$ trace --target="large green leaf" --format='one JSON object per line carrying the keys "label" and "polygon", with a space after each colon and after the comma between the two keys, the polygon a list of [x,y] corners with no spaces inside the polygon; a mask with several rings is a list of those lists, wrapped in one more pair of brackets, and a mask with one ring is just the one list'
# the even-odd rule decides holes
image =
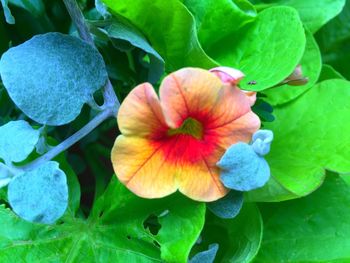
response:
{"label": "large green leaf", "polygon": [[166,1],[160,0],[104,0],[102,1],[110,8],[112,13],[122,16],[134,24],[148,39],[153,47],[164,59],[166,63],[165,66],[168,71],[172,71],[187,66],[195,66],[209,69],[216,66],[216,63],[205,54],[198,41],[194,19],[186,7],[179,0],[168,0]]}
{"label": "large green leaf", "polygon": [[[114,178],[106,192],[95,204],[92,214],[88,220],[73,218],[67,216],[62,224],[47,226],[31,224],[19,219],[9,210],[0,205],[0,221],[7,228],[0,228],[0,262],[20,262],[24,259],[28,262],[79,262],[160,262],[164,260],[170,262],[186,262],[190,249],[198,237],[204,223],[205,205],[188,199],[180,195],[174,195],[167,198],[156,200],[148,200],[139,198],[131,193]],[[157,235],[144,226],[146,219],[153,215],[159,221],[160,229]]]}
{"label": "large green leaf", "polygon": [[318,188],[324,180],[325,169],[345,173],[350,171],[350,131],[350,107],[349,103],[350,95],[350,82],[339,79],[322,81],[297,99],[283,106],[276,107],[274,112],[276,119],[273,123],[266,123],[265,128],[273,130],[275,137],[271,147],[271,152],[266,157],[271,169],[271,173],[274,179],[269,181],[263,188],[248,193],[249,200],[268,201],[276,201],[294,198],[306,195]]}
{"label": "large green leaf", "polygon": [[236,1],[228,0],[218,0],[214,1],[210,0],[199,1],[195,0],[184,0],[182,1],[195,17],[199,40],[205,50],[208,50],[214,44],[235,32],[249,22],[254,21],[256,14],[255,7],[245,0]]}
{"label": "large green leaf", "polygon": [[322,187],[314,193],[307,197],[301,199],[275,204],[267,204],[260,206],[264,221],[264,235],[261,248],[255,262],[349,262],[350,260],[350,193],[350,188],[344,181],[334,174],[330,174],[327,178]]}
{"label": "large green leaf", "polygon": [[[273,7],[265,10],[260,13],[254,23],[249,24],[213,46],[208,53],[210,55],[224,66],[229,66],[237,68],[246,74],[245,81],[240,83],[243,89],[260,91],[278,84],[291,74],[301,59],[304,52],[305,44],[305,35],[303,27],[298,14],[293,8],[287,7]],[[256,85],[248,85],[249,81],[255,81]]]}
{"label": "large green leaf", "polygon": [[98,51],[80,39],[70,36],[57,33],[50,33],[36,36],[22,44],[10,49],[3,54],[0,63],[0,72],[3,83],[9,94],[12,99],[19,108],[31,118],[40,123],[51,125],[60,125],[68,123],[75,119],[79,114],[84,103],[90,102],[93,98],[93,93],[102,87],[107,82],[107,72],[102,58]]}
{"label": "large green leaf", "polygon": [[206,250],[209,245],[215,243],[219,244],[219,249],[216,258],[214,262],[241,262],[243,263],[252,261],[258,252],[261,243],[263,231],[263,225],[259,211],[255,205],[246,203],[237,217],[233,219],[221,219],[208,212],[205,226],[201,236],[201,242],[195,245],[192,254],[201,251]]}
{"label": "large green leaf", "polygon": [[321,70],[322,65],[321,56],[318,46],[312,34],[306,29],[306,45],[304,54],[300,62],[300,64],[302,67],[303,76],[308,77],[308,84],[301,86],[295,86],[285,85],[270,89],[263,92],[267,96],[266,100],[273,105],[277,105],[282,104],[294,99],[312,87],[317,81],[319,77]]}

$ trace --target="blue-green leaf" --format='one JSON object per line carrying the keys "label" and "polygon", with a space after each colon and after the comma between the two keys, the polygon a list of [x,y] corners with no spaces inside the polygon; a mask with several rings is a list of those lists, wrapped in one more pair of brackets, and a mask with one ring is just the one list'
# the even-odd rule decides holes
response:
{"label": "blue-green leaf", "polygon": [[5,17],[6,22],[9,24],[15,24],[15,19],[12,14],[8,6],[8,0],[1,0],[0,2],[2,5]]}
{"label": "blue-green leaf", "polygon": [[91,101],[93,93],[103,86],[107,80],[107,74],[102,57],[97,50],[78,38],[58,33],[50,33],[36,36],[24,43],[8,50],[2,57],[0,63],[0,72],[3,83],[13,101],[23,112],[36,121],[43,124],[54,125],[62,125],[70,122],[78,116],[84,103]]}
{"label": "blue-green leaf", "polygon": [[33,150],[38,141],[40,134],[39,130],[34,130],[28,123],[22,120],[17,121],[12,121],[0,127],[0,158],[4,160],[6,163],[11,162],[18,162],[22,161],[28,157],[28,156]]}
{"label": "blue-green leaf", "polygon": [[254,151],[253,147],[247,144],[243,143],[238,143],[229,147],[217,165],[221,170],[220,178],[223,183],[227,188],[232,189],[239,191],[249,191],[263,186],[268,180],[270,176],[270,169],[268,164],[264,158],[259,155]]}
{"label": "blue-green leaf", "polygon": [[34,170],[26,172],[15,177],[10,183],[8,187],[8,196],[9,202],[14,212],[22,218],[29,221],[49,224],[53,223],[63,215],[67,207],[68,201],[68,188],[65,174],[59,167],[59,163],[51,161],[40,166]]}
{"label": "blue-green leaf", "polygon": [[219,248],[219,245],[217,244],[214,244],[210,245],[208,250],[200,252],[193,257],[189,262],[190,263],[210,263],[214,262],[215,257],[217,252]]}
{"label": "blue-green leaf", "polygon": [[233,218],[238,215],[242,207],[243,203],[243,193],[238,191],[231,190],[226,196],[216,201],[208,203],[207,204],[208,209],[212,212],[217,216],[224,219]]}

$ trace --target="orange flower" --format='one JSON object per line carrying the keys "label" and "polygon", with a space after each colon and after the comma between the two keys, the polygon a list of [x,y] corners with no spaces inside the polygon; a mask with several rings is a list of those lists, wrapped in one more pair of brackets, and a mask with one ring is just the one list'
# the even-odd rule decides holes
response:
{"label": "orange flower", "polygon": [[122,134],[116,139],[112,152],[112,161],[115,172],[121,182],[137,195],[147,198],[158,198],[166,196],[178,190],[190,198],[201,201],[214,201],[224,196],[228,192],[219,179],[220,171],[216,164],[230,145],[239,142],[249,142],[253,133],[260,128],[260,120],[251,110],[251,99],[242,91],[235,86],[222,82],[218,76],[205,70],[193,68],[185,68],[171,74],[164,79],[159,89],[160,100],[150,83],[142,84],[133,89],[121,105],[118,115],[119,128]]}

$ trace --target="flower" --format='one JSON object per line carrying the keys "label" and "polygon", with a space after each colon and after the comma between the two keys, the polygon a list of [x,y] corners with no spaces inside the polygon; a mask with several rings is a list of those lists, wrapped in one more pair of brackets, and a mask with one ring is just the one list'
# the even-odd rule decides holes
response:
{"label": "flower", "polygon": [[216,165],[229,146],[238,142],[250,142],[252,134],[260,128],[260,120],[251,110],[251,99],[242,91],[234,85],[225,83],[216,75],[206,70],[194,68],[185,68],[168,75],[163,81],[159,90],[159,99],[152,86],[148,83],[141,84],[132,90],[122,103],[118,115],[118,122],[121,133],[116,139],[112,152],[112,161],[115,173],[121,182],[134,193],[144,198],[158,198],[166,196],[178,190],[185,195],[195,200],[204,201],[214,201],[226,195],[228,191],[220,181],[220,170]]}

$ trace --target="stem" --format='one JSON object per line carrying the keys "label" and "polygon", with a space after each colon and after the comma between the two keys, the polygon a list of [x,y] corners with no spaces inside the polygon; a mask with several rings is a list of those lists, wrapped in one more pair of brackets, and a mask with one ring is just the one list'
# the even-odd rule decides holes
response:
{"label": "stem", "polygon": [[80,140],[87,135],[106,119],[114,115],[113,109],[108,108],[101,112],[87,124],[81,129],[71,136],[59,144],[43,155],[32,162],[19,168],[25,171],[31,170],[52,159],[62,152],[66,150],[74,144]]}
{"label": "stem", "polygon": [[[80,37],[84,40],[91,45],[96,48],[93,39],[87,26],[83,15],[76,1],[77,0],[63,0],[68,12],[77,28]],[[103,92],[104,100],[104,104],[102,108],[113,107],[113,112],[115,117],[120,106],[120,104],[114,90],[110,80],[108,79]]]}

